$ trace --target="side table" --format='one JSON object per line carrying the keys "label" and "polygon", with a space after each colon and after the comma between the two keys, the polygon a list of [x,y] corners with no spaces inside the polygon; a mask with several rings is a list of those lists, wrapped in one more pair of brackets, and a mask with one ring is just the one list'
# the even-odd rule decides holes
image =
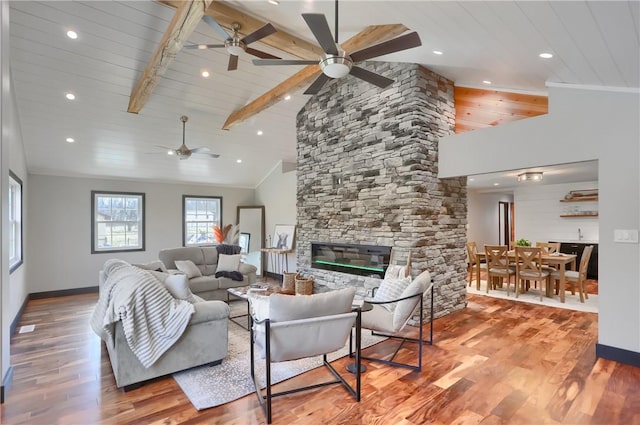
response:
{"label": "side table", "polygon": [[[294,251],[290,249],[268,248],[262,248],[261,251],[268,254],[268,264],[270,269],[276,274],[283,275],[283,271],[287,271],[288,257],[288,253],[292,252]],[[266,282],[266,272],[263,278]]]}

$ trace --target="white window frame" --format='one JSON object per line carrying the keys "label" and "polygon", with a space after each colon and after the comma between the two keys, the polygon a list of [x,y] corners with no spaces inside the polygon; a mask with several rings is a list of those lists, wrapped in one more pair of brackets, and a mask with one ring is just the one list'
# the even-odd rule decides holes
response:
{"label": "white window frame", "polygon": [[11,273],[23,264],[23,231],[22,220],[23,200],[22,191],[23,183],[21,179],[11,171],[9,171],[9,237],[10,241],[9,252],[9,272]]}
{"label": "white window frame", "polygon": [[[216,244],[215,238],[212,240],[199,241],[194,243],[190,243],[189,240],[193,235],[190,234],[187,229],[189,225],[194,223],[207,230],[207,234],[213,235],[213,226],[216,225],[222,227],[222,197],[218,196],[207,196],[187,195],[183,195],[183,201],[182,205],[183,209],[182,225],[183,233],[183,246],[197,246],[212,245]],[[217,203],[217,218],[214,213],[212,216],[205,219],[194,220],[187,217],[187,201],[205,201]]]}
{"label": "white window frame", "polygon": [[[108,253],[118,252],[145,251],[145,193],[124,192],[102,191],[91,191],[91,215],[92,219],[91,238],[91,254],[110,252]],[[125,219],[115,220],[99,220],[97,203],[99,198],[135,198],[138,202],[137,220],[129,220]],[[98,239],[100,237],[99,226],[103,224],[121,224],[127,226],[133,224],[137,224],[137,232],[135,232],[138,242],[136,245],[125,246],[121,245],[105,247],[100,245]]]}

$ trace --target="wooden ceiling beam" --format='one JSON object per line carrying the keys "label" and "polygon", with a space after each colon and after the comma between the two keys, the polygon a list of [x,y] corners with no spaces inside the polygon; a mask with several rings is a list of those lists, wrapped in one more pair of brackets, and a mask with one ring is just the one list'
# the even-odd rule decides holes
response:
{"label": "wooden ceiling beam", "polygon": [[163,75],[182,47],[183,43],[188,39],[198,24],[212,0],[191,0],[189,1],[180,1],[173,18],[163,36],[161,42],[134,88],[131,94],[128,109],[129,113],[139,113],[147,101],[158,82],[159,78]]}
{"label": "wooden ceiling beam", "polygon": [[[234,8],[227,3],[219,1],[213,1],[204,14],[212,17],[219,25],[226,29],[229,33],[233,33],[233,24],[236,23],[240,24],[239,34],[245,36],[264,26],[267,22],[261,20],[253,17],[244,12]],[[267,37],[260,40],[260,43],[298,58],[312,60],[317,59],[324,53],[320,47],[314,44],[290,34],[275,25],[277,32]],[[181,5],[182,1],[178,0],[161,0],[159,2],[172,7],[177,7]]]}
{"label": "wooden ceiling beam", "polygon": [[[319,65],[308,65],[294,75],[243,107],[231,113],[223,125],[223,129],[228,130],[235,125],[248,119],[278,102],[286,95],[311,82],[321,71]],[[409,29],[401,24],[391,24],[389,25],[375,25],[367,27],[343,43],[341,43],[342,48],[348,52],[354,52],[364,48],[393,38],[405,32]]]}

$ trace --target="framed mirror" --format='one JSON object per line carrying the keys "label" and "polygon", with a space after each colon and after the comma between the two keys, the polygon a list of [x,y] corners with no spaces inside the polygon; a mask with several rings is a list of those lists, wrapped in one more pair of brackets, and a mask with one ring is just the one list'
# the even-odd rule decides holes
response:
{"label": "framed mirror", "polygon": [[239,227],[240,237],[240,244],[242,248],[243,261],[248,264],[251,264],[257,267],[256,276],[263,276],[263,254],[261,249],[265,247],[265,235],[264,231],[265,225],[265,206],[237,206],[237,223]]}

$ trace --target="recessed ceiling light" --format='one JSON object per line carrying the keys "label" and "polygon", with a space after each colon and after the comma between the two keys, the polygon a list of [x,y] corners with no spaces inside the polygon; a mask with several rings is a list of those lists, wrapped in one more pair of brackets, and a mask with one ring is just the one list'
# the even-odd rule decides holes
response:
{"label": "recessed ceiling light", "polygon": [[70,143],[74,143],[76,141],[73,138],[69,137],[67,139],[66,137],[66,142]]}
{"label": "recessed ceiling light", "polygon": [[273,5],[278,5],[281,3],[277,0],[268,0],[269,3]]}
{"label": "recessed ceiling light", "polygon": [[73,93],[66,93],[65,96],[68,100],[75,100],[76,97],[75,96]]}
{"label": "recessed ceiling light", "polygon": [[291,96],[290,95],[286,95],[284,98],[284,100],[290,100],[291,98]]}
{"label": "recessed ceiling light", "polygon": [[242,163],[242,159],[237,159],[236,162],[238,163]]}
{"label": "recessed ceiling light", "polygon": [[208,78],[210,75],[209,71],[205,70],[204,69],[201,73],[201,76],[205,78]]}
{"label": "recessed ceiling light", "polygon": [[68,30],[66,33],[67,37],[71,39],[76,39],[78,38],[78,34],[74,31],[72,30]]}
{"label": "recessed ceiling light", "polygon": [[499,183],[493,183],[494,186],[499,186]]}
{"label": "recessed ceiling light", "polygon": [[544,52],[539,54],[539,57],[546,59],[552,58],[553,56],[553,54],[552,53]]}
{"label": "recessed ceiling light", "polygon": [[433,53],[437,55],[442,55],[443,53],[442,51],[434,50]]}
{"label": "recessed ceiling light", "polygon": [[259,136],[263,135],[263,131],[262,130],[258,130],[257,133],[258,137]]}
{"label": "recessed ceiling light", "polygon": [[483,83],[487,85],[491,85],[493,83],[489,80],[483,80]]}
{"label": "recessed ceiling light", "polygon": [[205,50],[207,49],[207,45],[205,44],[199,44],[197,47],[198,50]]}
{"label": "recessed ceiling light", "polygon": [[473,181],[476,179],[472,178],[468,178],[469,181]]}

